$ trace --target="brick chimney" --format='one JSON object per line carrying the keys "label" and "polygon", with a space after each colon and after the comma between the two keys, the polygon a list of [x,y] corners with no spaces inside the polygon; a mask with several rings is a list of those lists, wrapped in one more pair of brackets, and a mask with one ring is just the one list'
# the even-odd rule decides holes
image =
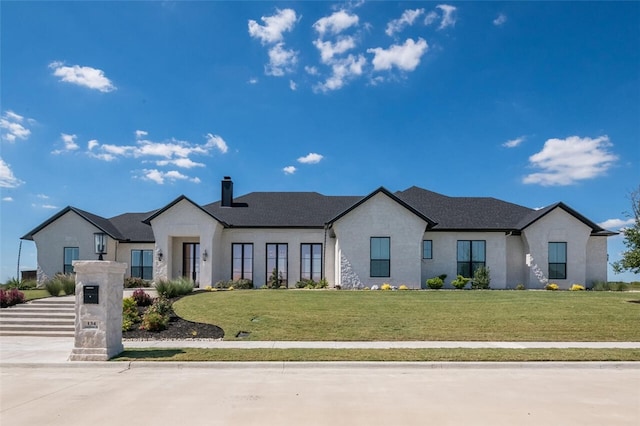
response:
{"label": "brick chimney", "polygon": [[233,201],[233,183],[230,176],[225,176],[221,183],[221,207],[232,207]]}

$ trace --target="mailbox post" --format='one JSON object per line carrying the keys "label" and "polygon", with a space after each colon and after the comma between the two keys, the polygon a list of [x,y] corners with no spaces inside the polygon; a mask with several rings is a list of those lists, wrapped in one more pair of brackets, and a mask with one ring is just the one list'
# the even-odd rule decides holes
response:
{"label": "mailbox post", "polygon": [[73,263],[76,275],[75,334],[75,343],[70,357],[70,361],[105,361],[109,359],[123,351],[122,336],[122,307],[124,275],[127,265],[123,263],[104,261],[77,261]]}

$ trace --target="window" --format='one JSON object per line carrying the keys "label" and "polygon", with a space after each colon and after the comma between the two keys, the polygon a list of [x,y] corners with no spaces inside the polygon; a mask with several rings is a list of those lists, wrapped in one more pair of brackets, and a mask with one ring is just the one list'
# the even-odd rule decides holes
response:
{"label": "window", "polygon": [[253,281],[253,244],[247,243],[232,243],[232,280],[246,279]]}
{"label": "window", "polygon": [[371,237],[370,244],[370,277],[390,277],[390,237]]}
{"label": "window", "polygon": [[131,278],[141,278],[145,280],[153,280],[153,250],[131,250]]}
{"label": "window", "polygon": [[312,280],[317,282],[322,279],[322,244],[301,244],[301,279],[306,280]]}
{"label": "window", "polygon": [[423,240],[423,259],[432,259],[432,240]]}
{"label": "window", "polygon": [[64,261],[63,270],[64,274],[69,274],[74,272],[72,262],[79,259],[79,247],[64,247]]}
{"label": "window", "polygon": [[548,263],[549,267],[548,271],[549,279],[566,279],[566,270],[567,248],[567,242],[550,242],[548,245]]}
{"label": "window", "polygon": [[459,240],[457,243],[457,274],[467,278],[472,278],[478,268],[486,266],[486,242],[482,240]]}
{"label": "window", "polygon": [[273,244],[271,243],[266,245],[267,251],[267,258],[266,275],[268,279],[274,272],[280,281],[280,285],[287,285],[288,249],[287,244]]}

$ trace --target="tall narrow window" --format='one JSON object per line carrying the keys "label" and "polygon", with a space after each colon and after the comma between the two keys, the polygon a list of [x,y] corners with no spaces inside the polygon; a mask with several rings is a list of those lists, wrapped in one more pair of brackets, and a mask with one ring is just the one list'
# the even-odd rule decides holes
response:
{"label": "tall narrow window", "polygon": [[280,282],[280,285],[287,285],[288,281],[287,273],[288,265],[288,248],[287,244],[275,244],[271,243],[266,245],[267,252],[266,273],[267,278],[271,277],[274,273]]}
{"label": "tall narrow window", "polygon": [[432,253],[432,240],[423,240],[423,259],[431,259],[433,258]]}
{"label": "tall narrow window", "polygon": [[64,247],[64,257],[63,270],[64,274],[69,274],[74,272],[72,262],[79,259],[79,247]]}
{"label": "tall narrow window", "polygon": [[153,279],[153,250],[131,250],[131,277],[140,278],[145,280],[149,280]]}
{"label": "tall narrow window", "polygon": [[370,244],[370,277],[390,277],[390,237],[371,237]]}
{"label": "tall narrow window", "polygon": [[245,279],[253,281],[253,244],[249,243],[232,243],[232,279],[234,280]]}
{"label": "tall narrow window", "polygon": [[305,244],[301,244],[301,269],[300,267],[301,274],[300,278],[304,280],[320,281],[322,278],[322,244]]}
{"label": "tall narrow window", "polygon": [[549,266],[548,271],[549,279],[566,279],[567,246],[567,242],[549,242],[548,247],[548,264]]}
{"label": "tall narrow window", "polygon": [[468,278],[472,278],[478,268],[486,266],[486,242],[482,240],[459,240],[457,243],[457,274]]}

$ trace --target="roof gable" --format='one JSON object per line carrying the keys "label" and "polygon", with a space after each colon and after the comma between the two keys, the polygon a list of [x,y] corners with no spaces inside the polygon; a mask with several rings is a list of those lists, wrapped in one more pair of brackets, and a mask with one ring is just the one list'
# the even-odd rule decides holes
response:
{"label": "roof gable", "polygon": [[609,236],[618,234],[618,233],[606,230],[590,220],[567,205],[561,202],[559,202],[538,210],[535,210],[530,214],[523,218],[519,225],[519,229],[523,230],[539,220],[554,210],[559,208],[583,223],[592,229],[592,235]]}
{"label": "roof gable", "polygon": [[182,201],[186,201],[207,215],[211,217],[215,220],[225,225],[227,225],[211,213],[187,197],[183,195],[181,195],[168,204],[162,208],[157,210],[143,220],[143,222],[147,224],[151,224],[151,221],[169,210],[176,205]]}

